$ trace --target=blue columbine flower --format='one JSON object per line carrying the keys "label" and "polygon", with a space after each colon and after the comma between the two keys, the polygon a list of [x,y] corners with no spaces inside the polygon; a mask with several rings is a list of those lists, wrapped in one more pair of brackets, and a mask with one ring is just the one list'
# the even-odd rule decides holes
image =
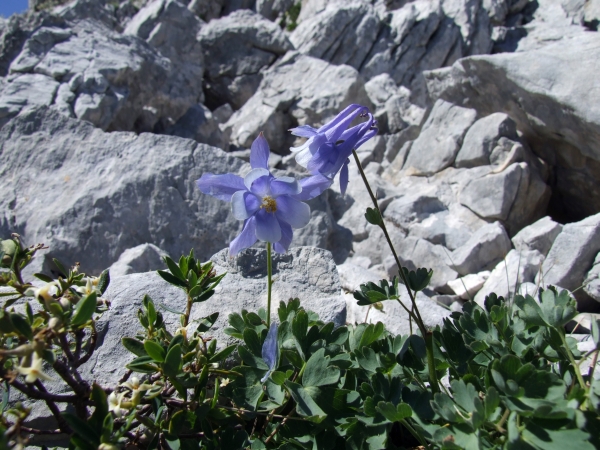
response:
{"label": "blue columbine flower", "polygon": [[273,322],[270,326],[267,336],[263,344],[262,351],[262,357],[265,362],[269,368],[268,372],[265,375],[261,380],[261,383],[264,383],[273,371],[276,369],[279,355],[279,350],[277,338],[278,336],[278,326],[277,322]]}
{"label": "blue columbine flower", "polygon": [[204,173],[196,183],[201,192],[231,203],[234,217],[245,221],[241,234],[230,243],[229,252],[234,255],[246,248],[250,247],[258,240],[273,243],[275,252],[284,253],[288,249],[293,237],[293,228],[302,228],[310,221],[310,207],[302,202],[316,197],[331,184],[331,180],[318,174],[298,182],[294,178],[285,176],[277,178],[267,169],[270,150],[267,141],[261,133],[252,144],[251,149],[250,162],[252,169],[244,178],[234,174],[217,175],[210,173]]}
{"label": "blue columbine flower", "polygon": [[[349,157],[355,149],[377,134],[376,122],[367,107],[356,104],[352,104],[339,113],[334,119],[318,129],[305,125],[291,129],[292,134],[301,137],[309,138],[302,146],[290,148],[292,152],[296,153],[296,162],[306,168],[313,174],[319,174],[332,180],[339,171],[340,175],[340,190],[344,195],[348,182],[348,171]],[[368,117],[367,121],[348,129],[348,127],[356,117]]]}

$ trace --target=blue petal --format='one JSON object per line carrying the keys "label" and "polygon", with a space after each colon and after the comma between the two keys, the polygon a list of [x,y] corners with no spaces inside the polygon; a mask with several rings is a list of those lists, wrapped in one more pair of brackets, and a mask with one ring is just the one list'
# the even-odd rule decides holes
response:
{"label": "blue petal", "polygon": [[256,230],[256,219],[254,215],[245,221],[242,231],[230,244],[229,248],[229,252],[230,256],[234,256],[242,250],[251,247],[257,241]]}
{"label": "blue petal", "polygon": [[274,243],[273,247],[274,251],[281,254],[285,253],[288,249],[292,241],[293,237],[293,231],[291,226],[285,222],[280,221],[280,223],[282,234],[280,241]]}
{"label": "blue petal", "polygon": [[263,383],[267,380],[269,376],[276,368],[279,357],[278,336],[278,326],[277,322],[273,322],[270,326],[267,336],[263,344],[262,351],[262,357],[265,362],[269,368],[268,372],[265,375],[261,380],[261,383]]}
{"label": "blue petal", "polygon": [[281,238],[281,228],[277,219],[273,213],[269,213],[264,209],[260,209],[254,216],[256,219],[256,236],[259,240],[273,243],[279,241]]}
{"label": "blue petal", "polygon": [[270,176],[270,174],[269,170],[262,168],[258,168],[252,170],[244,177],[243,182],[247,190],[251,190],[253,182],[261,177],[266,176]]}
{"label": "blue petal", "polygon": [[343,165],[340,172],[340,180],[339,178],[340,186],[340,191],[343,196],[345,194],[349,179],[349,171],[348,166],[349,162],[348,158],[345,163]]}
{"label": "blue petal", "polygon": [[263,176],[256,179],[252,184],[251,188],[251,192],[260,198],[267,196],[272,196],[270,185],[274,178],[271,174],[268,176]]}
{"label": "blue petal", "polygon": [[315,198],[328,188],[330,187],[333,181],[332,179],[327,177],[320,174],[305,178],[299,181],[299,183],[302,188],[302,192],[294,197],[295,198],[302,201],[306,201]]}
{"label": "blue petal", "polygon": [[356,108],[353,112],[348,114],[350,107],[347,108],[339,114],[334,119],[319,130],[319,132],[326,134],[328,141],[335,143],[346,129],[356,117],[368,111],[368,108],[358,105],[350,105]]}
{"label": "blue petal", "polygon": [[261,204],[261,200],[251,193],[247,191],[237,191],[232,197],[231,207],[233,216],[239,220],[245,220],[251,216],[259,209]]}
{"label": "blue petal", "polygon": [[243,179],[240,176],[232,174],[225,174],[217,175],[210,173],[205,173],[195,182],[202,193],[209,195],[225,201],[231,201],[231,198],[234,193],[240,190],[246,190]]}
{"label": "blue petal", "polygon": [[306,125],[301,125],[303,126],[296,127],[289,130],[291,133],[293,135],[306,138],[309,138],[317,134],[317,130],[314,128],[310,126]]}
{"label": "blue petal", "polygon": [[312,158],[306,166],[307,169],[312,173],[328,174],[338,158],[338,150],[335,144],[327,142],[319,147],[317,151],[313,154]]}
{"label": "blue petal", "polygon": [[257,138],[253,142],[251,146],[250,160],[250,164],[253,169],[259,168],[263,168],[268,170],[268,163],[270,151],[268,143],[261,132]]}
{"label": "blue petal", "polygon": [[296,195],[300,193],[302,189],[295,178],[285,176],[287,177],[282,177],[272,180],[270,184],[270,190],[273,197],[276,198],[282,195]]}
{"label": "blue petal", "polygon": [[288,196],[282,196],[277,199],[277,210],[275,214],[280,221],[284,221],[291,225],[294,228],[301,228],[307,225],[310,220],[310,208],[307,204]]}

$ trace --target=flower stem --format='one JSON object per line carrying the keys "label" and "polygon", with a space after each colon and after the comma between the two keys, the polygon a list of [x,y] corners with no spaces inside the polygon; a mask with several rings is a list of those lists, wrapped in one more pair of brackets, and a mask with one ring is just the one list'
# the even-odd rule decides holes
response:
{"label": "flower stem", "polygon": [[379,226],[381,228],[398,267],[399,276],[405,286],[412,304],[417,325],[426,343],[426,348],[431,389],[433,393],[439,392],[439,386],[434,364],[433,347],[433,336],[428,336],[428,332],[423,321],[413,293],[409,286],[408,281],[394,247],[392,243],[380,209],[376,198],[371,188],[363,169],[358,156],[354,149],[352,152],[360,174],[366,187],[373,204],[381,219]]}
{"label": "flower stem", "polygon": [[272,281],[272,262],[271,247],[271,243],[267,242],[267,272],[268,277],[267,284],[267,327],[270,327],[271,315],[271,303]]}

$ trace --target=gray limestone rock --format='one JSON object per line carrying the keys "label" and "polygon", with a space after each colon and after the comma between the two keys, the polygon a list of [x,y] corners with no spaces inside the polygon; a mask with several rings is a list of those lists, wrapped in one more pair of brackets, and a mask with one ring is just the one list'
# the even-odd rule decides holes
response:
{"label": "gray limestone rock", "polygon": [[228,245],[242,224],[231,216],[229,204],[200,193],[194,182],[205,172],[222,173],[248,171],[248,166],[239,159],[228,156],[218,149],[181,138],[148,134],[122,133],[106,133],[85,122],[70,119],[47,109],[38,109],[21,115],[10,122],[0,131],[0,150],[3,160],[0,172],[4,187],[0,195],[0,234],[5,236],[17,231],[28,244],[42,242],[50,246],[49,256],[55,257],[68,265],[80,260],[86,273],[97,273],[109,266],[127,249],[145,243],[153,243],[176,257],[194,248],[199,258],[207,259],[216,251]]}
{"label": "gray limestone rock", "polygon": [[227,136],[221,130],[218,122],[211,111],[204,104],[198,104],[193,106],[174,124],[166,128],[163,132],[165,134],[196,140],[198,142],[203,143],[226,150],[229,148]]}
{"label": "gray limestone rock", "polygon": [[59,85],[53,78],[39,74],[24,74],[15,78],[11,83],[7,83],[0,93],[0,125],[2,125],[17,114],[24,109],[34,108],[40,106],[48,106],[52,104]]}
{"label": "gray limestone rock", "polygon": [[468,182],[463,188],[460,194],[460,202],[481,217],[488,220],[507,220],[512,205],[516,198],[523,170],[520,164],[513,164],[505,170],[499,173],[492,173],[479,178],[475,178]]}
{"label": "gray limestone rock", "polygon": [[500,138],[505,137],[512,139],[517,139],[516,124],[506,114],[500,113],[495,113],[478,120],[468,131],[465,136],[464,140],[455,160],[455,167],[472,167],[490,164],[490,157]]}
{"label": "gray limestone rock", "polygon": [[236,109],[240,109],[256,91],[262,79],[262,72],[274,63],[277,58],[293,48],[283,31],[274,23],[257,14],[247,10],[239,10],[225,17],[213,20],[201,29],[198,38],[204,53],[206,65],[204,87],[210,108],[229,103]]}
{"label": "gray limestone rock", "polygon": [[[429,286],[432,290],[449,294],[454,293],[447,286],[448,281],[454,280],[458,275],[456,271],[451,268],[450,253],[444,246],[433,244],[423,239],[410,236],[400,240],[391,239],[402,265],[410,270],[415,270],[419,268],[433,269],[433,275]],[[398,269],[397,264],[391,255],[391,251],[385,247],[383,253],[384,265],[390,278],[398,274]]]}
{"label": "gray limestone rock", "polygon": [[593,265],[591,269],[587,274],[584,281],[584,285],[583,289],[585,293],[595,300],[600,302],[600,252],[596,257]]}
{"label": "gray limestone rock", "polygon": [[579,220],[600,210],[600,188],[597,182],[600,174],[600,111],[596,75],[600,70],[600,37],[595,33],[586,32],[578,37],[555,42],[540,49],[522,53],[507,53],[466,58],[456,62],[452,67],[426,73],[430,95],[435,99],[441,98],[449,102],[476,109],[481,117],[497,112],[504,112],[514,120],[525,141],[530,145],[535,154],[552,166],[556,182],[553,188],[568,219]]}
{"label": "gray limestone rock", "polygon": [[493,268],[496,264],[504,258],[511,248],[511,242],[503,226],[498,221],[484,226],[477,230],[464,245],[454,250],[451,255],[453,267],[459,274],[464,275],[473,274],[485,270]]}
{"label": "gray limestone rock", "polygon": [[457,296],[464,300],[472,299],[477,292],[481,289],[485,282],[489,277],[491,273],[490,271],[484,271],[478,273],[470,274],[455,280],[448,282],[448,286],[455,292]]}
{"label": "gray limestone rock", "polygon": [[475,122],[476,114],[474,110],[461,107],[442,101],[437,101],[424,125],[420,135],[413,143],[403,168],[410,170],[412,174],[429,176],[438,172],[453,164],[457,153],[461,146],[463,138],[471,125]]}
{"label": "gray limestone rock", "polygon": [[383,73],[389,73],[396,83],[411,89],[414,102],[424,107],[427,102],[423,79],[421,75],[422,71],[442,67],[463,56],[461,31],[451,18],[446,17],[440,1],[419,0],[407,3],[403,7],[389,12],[389,16],[377,40],[370,50],[360,69],[361,74],[367,79]]}
{"label": "gray limestone rock", "polygon": [[494,293],[499,296],[504,296],[507,300],[512,299],[522,283],[532,283],[536,275],[544,263],[544,256],[536,250],[529,250],[519,251],[514,249],[509,252],[504,260],[498,263],[481,289],[479,290],[474,299],[480,306],[484,305],[485,297],[491,293]]}
{"label": "gray limestone rock", "polygon": [[203,102],[203,96],[200,85],[204,70],[203,49],[199,41],[196,37],[204,23],[181,2],[176,0],[158,0],[150,3],[139,11],[131,20],[124,31],[124,35],[132,35],[144,40],[159,51],[161,55],[169,59],[173,65],[173,70],[176,75],[178,86],[191,88],[199,102]]}
{"label": "gray limestone rock", "polygon": [[600,251],[600,213],[578,222],[566,224],[556,238],[536,279],[543,286],[551,285],[558,286],[573,291],[581,307],[586,307],[589,300],[588,295],[579,288],[584,283],[586,275],[592,267],[596,256]]}
{"label": "gray limestone rock", "polygon": [[0,122],[0,126],[20,111],[12,97],[24,97],[31,89],[18,83],[21,77],[37,77],[43,75],[51,78],[47,82],[68,84],[74,96],[65,96],[55,99],[53,90],[44,86],[44,94],[38,96],[42,100],[48,97],[57,102],[57,109],[66,112],[106,130],[121,130],[150,131],[160,122],[172,123],[185,113],[188,108],[199,101],[202,91],[196,80],[184,79],[180,69],[136,37],[119,35],[99,22],[83,19],[69,30],[53,27],[41,27],[25,43],[21,52],[13,61],[10,67],[11,73],[25,73],[20,77],[11,78],[4,88],[4,95],[0,95],[0,102],[7,102],[13,106]]}
{"label": "gray limestone rock", "polygon": [[262,15],[270,20],[275,21],[282,18],[284,14],[295,4],[295,0],[256,0],[256,12]]}
{"label": "gray limestone rock", "polygon": [[203,20],[207,22],[220,17],[222,10],[224,6],[225,2],[224,0],[191,0],[187,8]]}
{"label": "gray limestone rock", "polygon": [[563,229],[564,226],[554,221],[547,216],[524,228],[515,235],[512,239],[513,244],[516,250],[520,251],[529,250],[537,250],[545,256],[547,256],[556,238]]}
{"label": "gray limestone rock", "polygon": [[382,25],[372,6],[365,2],[355,1],[346,3],[329,3],[325,9],[300,23],[290,36],[290,41],[299,52],[336,64],[347,64],[359,70],[376,39]]}
{"label": "gray limestone rock", "polygon": [[168,254],[153,244],[142,244],[132,248],[128,249],[123,252],[115,263],[110,266],[109,271],[111,278],[118,277],[134,273],[147,272],[166,268],[162,258]]}
{"label": "gray limestone rock", "polygon": [[337,266],[337,270],[340,278],[341,287],[346,291],[351,293],[360,289],[360,285],[370,282],[376,283],[378,284],[381,279],[377,274],[365,268],[349,262],[344,262],[346,263]]}
{"label": "gray limestone rock", "polygon": [[231,133],[231,141],[234,145],[248,148],[259,132],[263,131],[273,152],[285,154],[292,143],[290,134],[285,131],[296,124],[309,124],[314,127],[333,117],[346,106],[352,103],[358,103],[370,107],[371,103],[365,91],[363,80],[355,69],[346,65],[335,66],[318,59],[296,53],[289,53],[264,73],[264,77],[258,90],[241,109],[236,112],[223,127],[224,131]]}

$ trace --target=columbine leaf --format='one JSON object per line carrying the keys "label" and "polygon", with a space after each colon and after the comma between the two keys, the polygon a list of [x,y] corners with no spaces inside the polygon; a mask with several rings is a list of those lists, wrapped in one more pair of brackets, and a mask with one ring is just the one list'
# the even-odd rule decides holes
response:
{"label": "columbine leaf", "polygon": [[365,217],[367,221],[371,224],[379,226],[383,223],[383,220],[379,211],[373,208],[368,207],[366,210]]}
{"label": "columbine leaf", "polygon": [[310,357],[306,364],[305,371],[302,379],[302,383],[305,387],[312,386],[324,386],[329,384],[333,384],[338,382],[340,375],[340,369],[334,366],[329,366],[330,357],[325,355],[325,349],[321,348]]}
{"label": "columbine leaf", "polygon": [[316,387],[303,387],[302,385],[286,380],[285,385],[296,403],[296,409],[299,415],[311,418],[314,422],[320,422],[326,418],[325,412],[318,406],[313,397],[318,397],[320,390]]}
{"label": "columbine leaf", "polygon": [[430,281],[433,274],[433,270],[431,269],[419,268],[415,271],[410,271],[404,267],[402,269],[408,282],[409,288],[414,291],[420,291],[426,288]]}
{"label": "columbine leaf", "polygon": [[399,298],[398,289],[398,282],[395,276],[391,284],[386,280],[381,280],[378,285],[372,282],[360,285],[360,289],[354,292],[354,298],[358,300],[358,305],[369,305],[387,300],[395,300]]}
{"label": "columbine leaf", "polygon": [[398,422],[412,416],[412,408],[408,404],[404,403],[400,403],[396,406],[389,402],[380,401],[376,406],[376,410],[384,416],[388,420],[391,422]]}

